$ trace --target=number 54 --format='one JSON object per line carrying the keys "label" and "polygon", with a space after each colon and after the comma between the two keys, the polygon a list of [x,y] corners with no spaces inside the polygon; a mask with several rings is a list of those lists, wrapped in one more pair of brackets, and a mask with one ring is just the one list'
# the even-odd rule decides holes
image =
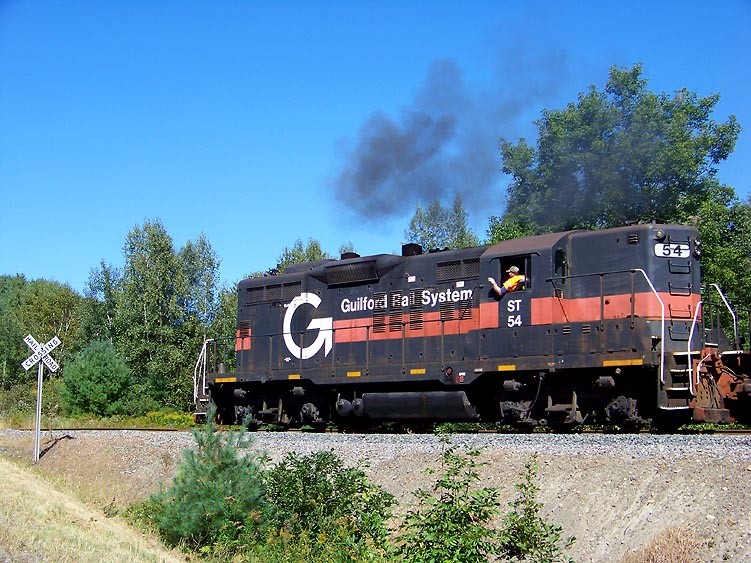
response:
{"label": "number 54", "polygon": [[507,319],[507,327],[521,326],[522,324],[522,320],[521,315],[515,315],[517,316],[509,315]]}

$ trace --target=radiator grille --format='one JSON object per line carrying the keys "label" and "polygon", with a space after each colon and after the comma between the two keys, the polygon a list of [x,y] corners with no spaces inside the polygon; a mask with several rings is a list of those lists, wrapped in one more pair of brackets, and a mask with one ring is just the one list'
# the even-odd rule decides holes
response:
{"label": "radiator grille", "polygon": [[480,259],[478,258],[440,262],[436,264],[436,281],[445,281],[461,279],[474,278],[479,277],[480,271]]}
{"label": "radiator grille", "polygon": [[377,281],[379,279],[374,260],[349,264],[330,266],[325,269],[326,283],[331,286],[353,283],[360,283]]}

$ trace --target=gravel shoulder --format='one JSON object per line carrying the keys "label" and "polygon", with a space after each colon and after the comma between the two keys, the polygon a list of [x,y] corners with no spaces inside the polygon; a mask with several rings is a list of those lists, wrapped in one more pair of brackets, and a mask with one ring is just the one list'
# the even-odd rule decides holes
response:
{"label": "gravel shoulder", "polygon": [[[514,486],[526,460],[536,453],[540,467],[538,481],[544,517],[563,526],[564,534],[578,538],[569,554],[579,562],[614,562],[648,544],[667,529],[680,528],[700,538],[704,546],[696,561],[751,561],[751,491],[751,440],[748,436],[566,435],[453,435],[452,442],[469,447],[482,447],[481,486],[498,487],[504,503],[515,498]],[[56,431],[43,433],[39,470],[55,478],[56,483],[75,492],[78,497],[102,507],[127,505],[168,485],[178,467],[183,449],[194,447],[194,439],[189,432]],[[252,448],[269,456],[274,463],[292,450],[303,454],[330,449],[350,464],[367,460],[366,474],[376,483],[397,497],[400,512],[407,509],[417,488],[431,488],[435,478],[425,474],[425,467],[440,468],[441,442],[433,435],[346,435],[287,433],[254,433]],[[30,463],[33,451],[34,432],[0,429],[0,455]]]}

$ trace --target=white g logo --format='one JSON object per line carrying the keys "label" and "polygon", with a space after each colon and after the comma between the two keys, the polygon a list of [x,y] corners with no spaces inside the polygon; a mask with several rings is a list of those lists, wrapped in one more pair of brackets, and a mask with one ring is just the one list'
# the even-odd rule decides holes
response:
{"label": "white g logo", "polygon": [[325,357],[331,352],[333,340],[333,319],[330,317],[311,320],[306,330],[319,329],[318,335],[314,342],[304,348],[297,344],[292,337],[291,328],[292,317],[299,306],[308,303],[317,309],[322,300],[316,294],[310,293],[302,293],[291,301],[288,306],[284,317],[283,326],[283,331],[285,344],[292,355],[299,359],[308,359],[314,356],[321,348],[325,343]]}

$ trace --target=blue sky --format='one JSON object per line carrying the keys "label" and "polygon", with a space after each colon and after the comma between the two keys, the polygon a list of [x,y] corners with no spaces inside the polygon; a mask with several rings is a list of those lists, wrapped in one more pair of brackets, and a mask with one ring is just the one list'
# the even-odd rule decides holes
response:
{"label": "blue sky", "polygon": [[[702,95],[721,94],[714,117],[721,121],[734,113],[744,129],[733,156],[719,167],[719,177],[745,198],[751,191],[751,72],[751,1],[612,2],[440,1],[275,2],[0,0],[0,273],[57,280],[82,293],[90,271],[102,260],[120,268],[126,233],[147,220],[160,219],[178,247],[204,233],[221,259],[221,278],[231,284],[247,273],[272,267],[285,247],[314,237],[333,256],[349,241],[360,254],[398,252],[414,208],[438,198],[449,204],[455,190],[463,193],[473,227],[484,236],[489,216],[502,214],[508,180],[500,171],[499,138],[536,140],[535,120],[543,108],[561,108],[592,84],[603,89],[609,68],[641,62],[651,90],[666,93],[685,87]],[[372,179],[363,183],[356,156],[369,148],[378,158],[367,161]],[[398,151],[380,151],[376,141],[389,131],[401,142]],[[419,159],[427,154],[431,157],[412,170],[397,157]]]}

